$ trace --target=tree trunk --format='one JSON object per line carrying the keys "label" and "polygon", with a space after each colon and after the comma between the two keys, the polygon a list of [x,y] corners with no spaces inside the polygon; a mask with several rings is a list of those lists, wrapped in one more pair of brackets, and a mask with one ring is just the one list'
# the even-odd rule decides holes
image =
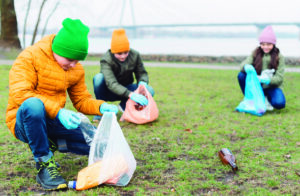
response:
{"label": "tree trunk", "polygon": [[7,48],[16,48],[20,49],[21,48],[20,41],[18,35],[18,31],[16,15],[14,5],[14,0],[1,0],[1,28],[0,43],[0,47]]}

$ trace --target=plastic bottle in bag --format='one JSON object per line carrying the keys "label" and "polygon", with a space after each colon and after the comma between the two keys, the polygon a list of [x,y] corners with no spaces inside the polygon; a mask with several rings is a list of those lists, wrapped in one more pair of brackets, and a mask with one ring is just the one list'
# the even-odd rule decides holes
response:
{"label": "plastic bottle in bag", "polygon": [[80,117],[81,121],[80,125],[79,125],[81,129],[86,142],[90,147],[92,141],[95,134],[95,132],[97,128],[93,125],[92,125],[90,121],[84,114],[80,113],[78,113],[79,117]]}
{"label": "plastic bottle in bag", "polygon": [[225,148],[221,149],[218,153],[220,159],[222,163],[226,165],[230,165],[233,171],[235,172],[239,169],[238,168],[236,164],[236,160],[235,157],[229,149]]}
{"label": "plastic bottle in bag", "polygon": [[72,189],[76,189],[76,181],[69,181],[68,184],[68,188]]}

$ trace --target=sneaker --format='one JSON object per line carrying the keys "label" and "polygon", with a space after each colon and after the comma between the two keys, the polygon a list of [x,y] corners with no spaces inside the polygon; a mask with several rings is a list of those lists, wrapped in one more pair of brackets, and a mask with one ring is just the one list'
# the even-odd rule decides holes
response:
{"label": "sneaker", "polygon": [[97,123],[100,122],[100,121],[102,117],[103,116],[95,115],[93,118],[93,122]]}
{"label": "sneaker", "polygon": [[[58,171],[61,171],[61,168],[60,164],[55,161],[55,165],[56,165]],[[39,164],[40,163],[36,162],[36,168],[39,168]]]}
{"label": "sneaker", "polygon": [[119,111],[122,113],[124,113],[124,110],[120,104],[117,106]]}
{"label": "sneaker", "polygon": [[267,97],[265,95],[265,99],[266,109],[267,111],[271,111],[275,109],[274,108],[269,102]]}
{"label": "sneaker", "polygon": [[46,190],[58,190],[65,189],[67,188],[67,184],[66,182],[57,170],[57,167],[53,157],[47,162],[41,162],[37,163],[36,168],[38,171],[36,178],[37,183],[41,184],[42,187]]}

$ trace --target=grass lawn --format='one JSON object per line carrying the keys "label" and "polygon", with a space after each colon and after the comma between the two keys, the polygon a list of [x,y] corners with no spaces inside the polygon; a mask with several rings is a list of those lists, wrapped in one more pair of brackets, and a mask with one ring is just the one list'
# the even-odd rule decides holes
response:
{"label": "grass lawn", "polygon": [[[128,186],[120,187],[102,185],[92,189],[80,192],[72,190],[61,192],[45,192],[50,195],[104,195],[161,195],[165,194],[176,195],[295,195],[300,194],[300,96],[300,73],[286,73],[284,92],[286,96],[287,104],[285,109],[268,112],[261,117],[235,112],[235,108],[243,98],[236,79],[237,71],[175,68],[147,68],[150,78],[150,83],[155,89],[155,99],[160,111],[160,115],[157,121],[144,125],[136,125],[125,122],[120,123],[125,136],[137,161],[137,168]],[[43,190],[35,181],[36,173],[31,153],[27,145],[13,138],[5,123],[5,114],[8,95],[8,73],[11,66],[0,66],[2,81],[0,85],[0,108],[1,112],[0,135],[0,150],[1,156],[0,165],[0,195],[28,195],[45,194]],[[81,156],[56,152],[55,156],[56,160],[62,167],[62,175],[67,180],[75,180],[77,172],[87,165],[87,156]],[[218,150],[225,147],[229,148],[236,156],[239,169],[238,173],[234,175],[229,167],[222,165],[217,155]],[[86,82],[91,93],[93,93],[92,78],[99,70],[99,66],[87,66],[86,71]],[[73,109],[69,99],[66,107]],[[183,130],[186,129],[191,129],[192,133]]]}

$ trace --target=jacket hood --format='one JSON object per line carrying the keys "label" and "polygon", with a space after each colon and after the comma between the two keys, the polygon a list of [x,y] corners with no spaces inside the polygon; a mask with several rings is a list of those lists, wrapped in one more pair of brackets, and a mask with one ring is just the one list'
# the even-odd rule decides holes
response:
{"label": "jacket hood", "polygon": [[48,35],[44,37],[34,45],[38,47],[43,51],[44,54],[45,52],[46,56],[52,60],[55,60],[53,56],[52,45],[53,39],[55,38],[55,34],[50,34],[52,35]]}

